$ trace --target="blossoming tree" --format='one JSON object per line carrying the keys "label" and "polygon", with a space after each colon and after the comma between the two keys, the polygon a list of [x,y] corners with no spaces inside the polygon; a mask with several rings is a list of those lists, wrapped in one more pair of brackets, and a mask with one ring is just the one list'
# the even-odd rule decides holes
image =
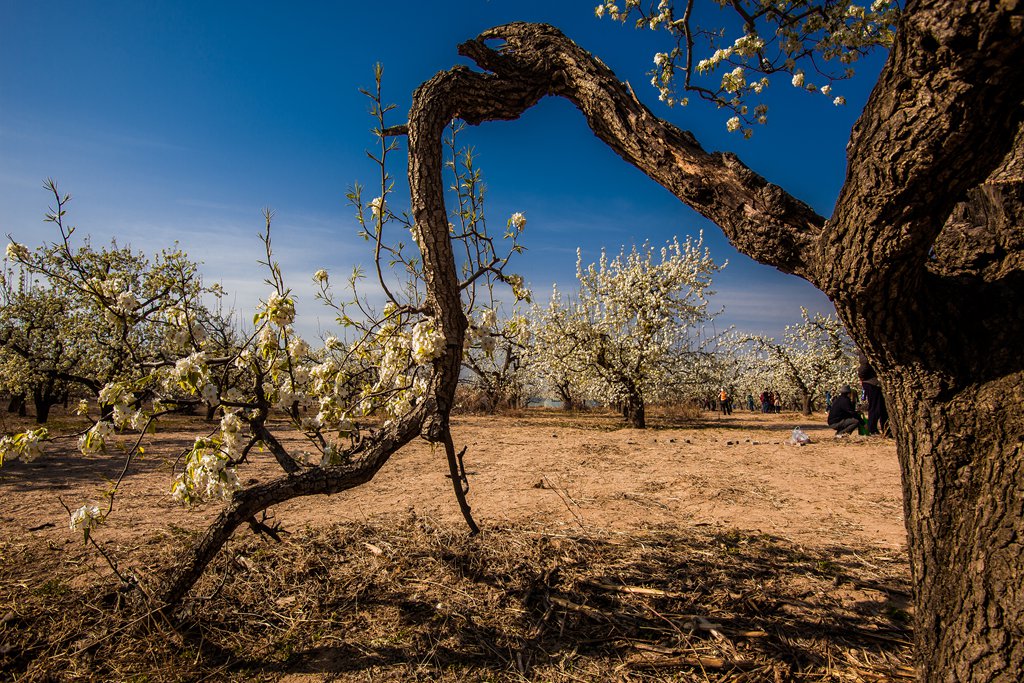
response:
{"label": "blossoming tree", "polygon": [[802,321],[786,327],[781,341],[768,336],[739,334],[732,343],[749,351],[747,365],[751,368],[763,368],[769,378],[760,386],[773,386],[798,396],[802,412],[809,416],[816,401],[823,399],[825,390],[836,393],[839,385],[856,383],[857,358],[853,350],[853,344],[837,318],[818,314],[811,316],[805,308],[801,308]]}
{"label": "blossoming tree", "polygon": [[484,309],[478,320],[471,316],[463,364],[468,373],[463,382],[480,393],[485,403],[484,408],[491,412],[501,407],[515,408],[524,407],[538,387],[536,374],[531,363],[531,331],[528,318],[520,312],[500,319],[495,311],[500,307],[492,300],[492,306]]}
{"label": "blossoming tree", "polygon": [[162,309],[188,306],[196,316],[203,311],[198,299],[204,290],[195,265],[179,250],[162,251],[153,258],[115,244],[100,249],[87,242],[74,248],[70,239],[74,230],[64,223],[70,196],[60,194],[52,180],[46,183],[57,204],[46,219],[56,226],[60,239],[34,251],[14,242],[7,246],[7,262],[19,269],[16,277],[13,268],[0,276],[0,293],[5,304],[0,312],[0,352],[6,381],[17,381],[34,397],[37,421],[45,423],[50,406],[74,388],[99,399],[109,412],[100,390],[114,381],[135,380],[146,371],[141,366],[176,351],[163,335]]}
{"label": "blossoming tree", "polygon": [[721,268],[712,259],[701,239],[673,240],[656,252],[649,244],[609,259],[603,251],[598,263],[585,266],[578,251],[577,278],[580,286],[577,296],[562,304],[555,293],[547,308],[535,308],[541,343],[547,348],[541,352],[551,358],[553,377],[562,366],[586,378],[593,394],[611,404],[620,406],[629,425],[638,428],[645,428],[645,405],[653,398],[677,392],[691,355],[695,329],[709,318],[705,296],[713,274]]}
{"label": "blossoming tree", "polygon": [[[102,308],[130,352],[133,372],[103,384],[98,399],[111,410],[81,435],[77,446],[85,456],[118,448],[125,453],[127,473],[146,435],[164,414],[202,403],[218,406],[223,413],[217,430],[195,440],[182,459],[183,465],[170,485],[170,495],[186,507],[220,501],[223,509],[202,536],[169,571],[157,593],[160,608],[176,608],[213,557],[241,524],[273,534],[260,516],[268,507],[300,496],[337,493],[369,481],[398,449],[419,435],[444,447],[457,499],[472,530],[477,530],[465,497],[467,483],[460,453],[456,452],[448,421],[463,356],[467,316],[482,319],[494,314],[478,300],[477,292],[505,282],[516,296],[524,295],[521,278],[505,272],[510,258],[521,250],[516,241],[526,222],[522,213],[509,218],[502,241],[491,239],[480,210],[459,210],[442,224],[441,240],[447,249],[447,279],[440,278],[421,218],[394,211],[394,186],[387,171],[396,131],[385,129],[379,70],[376,92],[369,92],[381,145],[375,157],[380,173],[380,194],[365,203],[358,185],[349,193],[362,227],[360,233],[373,249],[376,284],[386,297],[383,307],[371,305],[361,291],[362,271],[357,270],[348,281],[346,295],[339,298],[326,269],[313,273],[320,301],[335,310],[345,338],[330,337],[316,350],[295,332],[296,301],[272,255],[271,240],[272,212],[266,210],[264,238],[269,291],[253,318],[253,329],[242,339],[210,334],[211,319],[194,295],[140,300],[79,259],[67,272],[67,282]],[[89,502],[70,512],[70,524],[101,552],[95,533],[111,512],[120,478],[103,502]],[[266,449],[284,472],[280,478],[244,488],[238,473],[255,449]],[[0,457],[37,457],[47,433],[35,431],[0,439]],[[274,415],[307,437],[305,449],[288,449],[271,427]],[[46,272],[24,245],[10,244],[8,255],[32,271]],[[59,204],[53,215],[68,253],[71,233],[63,224],[65,198],[51,185]],[[452,195],[461,207],[473,203],[464,184],[457,181]],[[147,345],[144,332],[151,323],[161,331],[159,343]],[[452,244],[467,254],[458,277]],[[455,135],[450,116],[440,130]],[[475,336],[483,340],[490,332],[482,327]]]}
{"label": "blossoming tree", "polygon": [[11,402],[24,408],[24,399],[31,397],[35,410],[36,422],[46,424],[51,407],[69,396],[70,385],[63,377],[82,365],[86,356],[86,348],[78,344],[70,332],[82,330],[82,321],[66,309],[65,302],[51,289],[32,282],[24,271],[16,274],[11,270],[0,275],[0,294],[2,301],[0,308],[0,389],[20,399]]}

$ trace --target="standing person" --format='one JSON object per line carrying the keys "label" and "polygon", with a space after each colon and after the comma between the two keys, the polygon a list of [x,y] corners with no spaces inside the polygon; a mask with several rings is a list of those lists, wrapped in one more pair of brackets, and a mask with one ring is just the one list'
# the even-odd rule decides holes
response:
{"label": "standing person", "polygon": [[878,434],[885,429],[888,417],[885,401],[877,374],[863,352],[858,352],[859,359],[858,376],[861,382],[865,397],[868,404],[868,421],[867,426],[868,434]]}
{"label": "standing person", "polygon": [[727,390],[723,387],[721,390],[719,398],[720,402],[721,410],[724,415],[730,415],[732,411],[732,400]]}
{"label": "standing person", "polygon": [[772,400],[773,412],[777,414],[781,413],[782,404],[781,403],[781,397],[777,391],[772,391]]}
{"label": "standing person", "polygon": [[760,396],[761,409],[762,413],[766,413],[770,412],[770,404],[771,402],[770,393],[766,388]]}
{"label": "standing person", "polygon": [[827,422],[828,426],[836,431],[836,438],[846,436],[855,431],[860,425],[860,416],[856,411],[851,398],[852,390],[849,385],[843,385],[840,389],[840,395],[832,399],[832,406],[828,413]]}
{"label": "standing person", "polygon": [[748,412],[755,412],[755,404],[753,394],[748,392],[747,401]]}
{"label": "standing person", "polygon": [[826,390],[825,395],[826,411],[831,410],[833,397],[830,391]]}

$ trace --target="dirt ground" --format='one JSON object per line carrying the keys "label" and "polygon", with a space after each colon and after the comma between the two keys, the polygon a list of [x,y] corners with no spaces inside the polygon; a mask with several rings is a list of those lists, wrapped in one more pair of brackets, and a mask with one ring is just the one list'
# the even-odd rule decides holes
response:
{"label": "dirt ground", "polygon": [[[99,500],[125,466],[122,458],[75,456],[71,439],[50,445],[46,456],[33,463],[8,462],[0,473],[0,653],[0,673],[28,680],[150,679],[155,680],[514,680],[889,680],[910,676],[909,591],[898,464],[894,441],[876,437],[833,438],[820,415],[705,414],[690,419],[654,414],[646,431],[628,429],[612,414],[532,410],[505,416],[459,416],[452,420],[457,447],[465,446],[472,512],[485,533],[469,543],[442,452],[421,441],[396,454],[372,482],[340,495],[297,500],[270,510],[273,521],[292,533],[284,544],[270,544],[241,529],[195,592],[205,595],[175,629],[107,612],[113,571],[68,525],[68,508]],[[217,505],[184,511],[168,496],[175,462],[184,447],[209,423],[178,417],[146,440],[145,453],[125,474],[110,520],[94,533],[99,544],[145,583],[217,513]],[[246,484],[281,475],[269,456],[259,456],[239,473]],[[786,442],[798,425],[813,438],[801,447]],[[76,420],[60,418],[54,430],[74,430]],[[90,632],[86,627],[96,613],[108,613]]]}
{"label": "dirt ground", "polygon": [[[613,415],[536,410],[516,416],[458,416],[453,421],[455,443],[468,447],[465,459],[471,487],[469,502],[480,525],[531,522],[546,526],[625,531],[671,525],[732,528],[769,534],[811,546],[851,543],[898,549],[906,543],[898,464],[893,440],[855,436],[837,441],[819,415],[736,413],[728,417],[707,413],[696,426],[670,427],[656,417],[648,430],[624,429]],[[69,452],[67,441],[33,463],[11,462],[0,471],[0,526],[4,540],[63,543],[71,539],[60,499],[73,509],[86,502],[100,501],[109,481],[119,475],[123,460],[108,455],[87,459]],[[364,521],[410,511],[453,524],[461,519],[450,485],[444,452],[416,442],[393,457],[372,483],[342,494],[301,499],[272,510],[285,529],[346,520]],[[115,512],[99,535],[123,544],[173,525],[200,529],[216,506],[186,512],[170,501],[171,466],[178,452],[196,433],[174,428],[149,437],[144,458],[133,463],[118,495]],[[239,470],[244,483],[280,474],[268,456],[257,456],[252,468]],[[786,442],[797,425],[812,437],[812,443],[797,447]],[[197,431],[207,425],[196,419]]]}

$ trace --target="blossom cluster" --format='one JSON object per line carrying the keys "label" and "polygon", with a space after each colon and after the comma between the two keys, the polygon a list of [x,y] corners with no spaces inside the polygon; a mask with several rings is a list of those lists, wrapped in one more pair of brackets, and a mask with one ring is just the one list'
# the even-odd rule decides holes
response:
{"label": "blossom cluster", "polygon": [[373,199],[368,203],[371,210],[371,213],[374,219],[379,219],[383,217],[387,207],[385,199],[382,195]]}
{"label": "blossom cluster", "polygon": [[496,343],[495,332],[496,334],[497,316],[496,311],[492,308],[485,308],[479,311],[479,317],[469,316],[469,326],[468,333],[464,341],[465,353],[469,353],[470,349],[474,347],[479,348],[485,355],[489,356],[493,354]]}
{"label": "blossom cluster", "polygon": [[518,234],[523,231],[526,225],[526,219],[524,214],[520,212],[513,213],[509,219],[508,224],[512,229],[513,227]]}
{"label": "blossom cluster", "polygon": [[106,451],[106,446],[107,442],[113,435],[115,431],[114,425],[108,421],[98,421],[78,439],[78,450],[84,455],[93,455]]}
{"label": "blossom cluster", "polygon": [[180,306],[171,306],[163,313],[169,328],[168,337],[172,344],[176,346],[184,346],[194,341],[201,344],[207,337],[206,331],[199,322],[191,318],[187,310]]}
{"label": "blossom cluster", "polygon": [[7,244],[6,249],[6,256],[8,260],[15,261],[27,261],[30,255],[28,248],[24,245],[12,241]]}
{"label": "blossom cluster", "polygon": [[227,449],[238,444],[237,440],[225,440],[224,424],[222,423],[221,438],[197,438],[185,459],[185,471],[176,478],[171,489],[171,497],[180,504],[192,506],[204,501],[219,500],[228,500],[242,487]]}
{"label": "blossom cluster", "polygon": [[204,395],[210,391],[205,389],[210,383],[210,370],[206,362],[206,351],[198,351],[177,360],[168,377],[168,384],[176,385],[190,394],[198,393]]}
{"label": "blossom cluster", "polygon": [[42,454],[42,444],[48,437],[48,430],[44,427],[30,430],[10,436],[0,437],[0,466],[7,460],[16,460],[20,459],[26,462],[31,462]]}
{"label": "blossom cluster", "polygon": [[74,531],[78,530],[82,531],[86,540],[88,539],[93,529],[102,524],[105,518],[98,506],[94,505],[84,505],[71,513],[69,523],[70,530]]}
{"label": "blossom cluster", "polygon": [[265,308],[266,317],[277,326],[282,327],[289,325],[295,320],[295,305],[293,299],[287,296],[281,294],[275,290],[268,297]]}
{"label": "blossom cluster", "polygon": [[132,409],[133,405],[138,403],[128,383],[124,382],[112,382],[104,386],[99,393],[98,399],[100,404],[112,407],[112,421],[115,426],[122,429],[129,428],[140,432],[144,428],[148,418],[141,409]]}
{"label": "blossom cluster", "polygon": [[434,319],[428,318],[417,323],[412,329],[411,346],[413,361],[418,365],[424,365],[437,358],[443,354],[445,346],[445,336]]}
{"label": "blossom cluster", "polygon": [[104,316],[108,322],[114,324],[120,322],[123,316],[128,316],[138,308],[139,303],[137,298],[121,277],[111,277],[105,278],[93,277],[88,280],[89,288],[105,303]]}

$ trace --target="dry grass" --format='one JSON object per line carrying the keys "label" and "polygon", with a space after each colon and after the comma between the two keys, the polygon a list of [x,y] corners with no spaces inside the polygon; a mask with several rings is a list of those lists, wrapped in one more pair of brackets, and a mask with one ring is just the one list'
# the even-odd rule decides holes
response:
{"label": "dry grass", "polygon": [[[82,589],[65,582],[53,554],[30,546],[0,546],[6,573],[0,583],[0,672],[18,680],[273,680],[307,673],[309,680],[586,681],[866,681],[908,678],[912,637],[905,612],[909,579],[904,556],[878,550],[839,548],[807,550],[767,536],[663,529],[622,535],[592,531],[569,536],[527,526],[495,528],[469,539],[462,528],[437,525],[428,518],[414,516],[382,522],[300,529],[278,545],[244,534],[222,553],[173,623],[145,609],[140,601],[95,578]],[[132,562],[145,586],[189,538],[187,532],[170,532],[132,550]]]}

